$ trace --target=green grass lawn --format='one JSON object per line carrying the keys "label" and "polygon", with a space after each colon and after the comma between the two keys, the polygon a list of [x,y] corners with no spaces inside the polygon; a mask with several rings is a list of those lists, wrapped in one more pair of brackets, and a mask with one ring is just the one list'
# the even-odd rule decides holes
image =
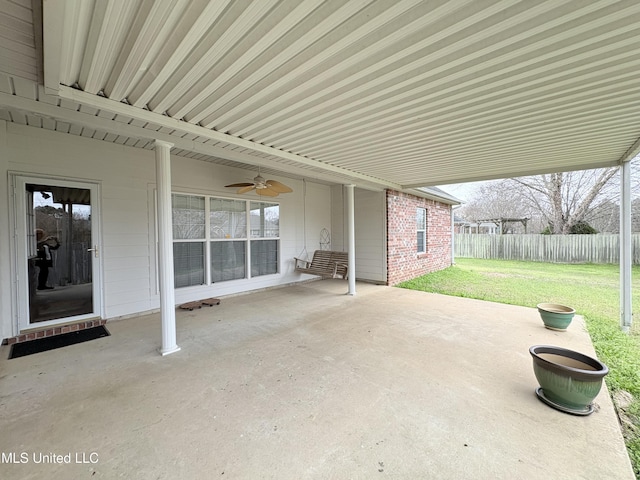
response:
{"label": "green grass lawn", "polygon": [[[584,317],[598,357],[611,369],[606,382],[617,404],[619,413],[623,421],[625,438],[636,476],[640,480],[640,325],[634,325],[630,336],[621,332],[619,326],[619,269],[617,265],[605,265],[583,264],[575,265],[461,258],[456,260],[456,266],[402,283],[399,287],[510,304],[534,307],[543,300],[547,303],[558,303],[574,307],[578,313]],[[640,268],[633,267],[633,304],[635,321],[640,322]],[[634,397],[630,406],[618,405],[625,391]]]}

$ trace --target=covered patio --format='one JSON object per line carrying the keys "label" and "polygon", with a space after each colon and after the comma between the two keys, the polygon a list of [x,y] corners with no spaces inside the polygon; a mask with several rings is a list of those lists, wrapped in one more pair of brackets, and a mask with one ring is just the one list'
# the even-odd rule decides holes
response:
{"label": "covered patio", "polygon": [[[593,348],[580,318],[564,333],[544,329],[535,309],[443,296],[359,282],[357,297],[346,296],[344,280],[326,280],[224,298],[219,306],[177,313],[177,334],[182,350],[166,358],[155,354],[160,333],[160,314],[107,324],[111,337],[8,361],[8,346],[0,346],[3,389],[0,412],[3,418],[0,452],[27,453],[27,462],[1,465],[3,479],[54,478],[296,478],[368,478],[508,479],[519,478],[590,479],[601,478],[634,479],[616,416],[606,388],[597,397],[598,411],[587,417],[576,417],[553,410],[538,400],[528,347],[535,344],[554,344],[594,355]],[[70,455],[70,463],[36,463],[40,455]]]}
{"label": "covered patio", "polygon": [[[308,247],[307,232],[331,231],[335,249],[349,252],[350,285],[355,278],[388,282],[386,217],[380,200],[377,229],[362,235],[377,240],[374,245],[355,244],[355,205],[358,192],[383,198],[389,192],[422,196],[428,188],[454,183],[607,167],[620,168],[621,294],[620,323],[624,332],[631,328],[631,161],[640,152],[637,73],[640,62],[638,31],[640,4],[635,0],[557,1],[525,2],[517,0],[468,1],[370,0],[331,2],[313,0],[193,1],[0,0],[0,123],[0,189],[12,192],[0,199],[0,222],[6,235],[0,246],[0,337],[9,339],[30,329],[27,262],[31,253],[30,197],[17,192],[35,192],[41,184],[90,192],[92,228],[93,310],[82,319],[109,320],[161,309],[163,321],[162,354],[177,352],[174,304],[230,292],[217,290],[210,279],[174,290],[173,242],[171,210],[172,194],[240,200],[250,198],[228,186],[267,175],[294,187],[291,197],[282,199],[282,244],[276,277],[237,283],[232,293],[291,283],[286,262]],[[314,196],[308,203],[318,207],[309,220],[304,208],[307,182]],[[362,275],[370,259],[377,260],[375,278]],[[444,247],[438,261],[449,258]],[[257,194],[265,182],[255,181]]]}

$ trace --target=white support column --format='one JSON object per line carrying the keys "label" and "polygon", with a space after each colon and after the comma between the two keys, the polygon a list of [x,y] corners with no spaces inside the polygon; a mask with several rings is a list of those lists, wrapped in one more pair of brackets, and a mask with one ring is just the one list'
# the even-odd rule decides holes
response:
{"label": "white support column", "polygon": [[454,205],[450,205],[451,211],[451,248],[450,263],[451,265],[455,265],[455,211],[456,209]]}
{"label": "white support column", "polygon": [[355,281],[356,277],[355,272],[355,234],[354,189],[355,185],[351,184],[346,186],[347,220],[348,248],[348,295],[356,295],[356,286]]}
{"label": "white support column", "polygon": [[170,149],[173,145],[167,142],[156,140],[155,145],[157,196],[158,242],[158,259],[159,271],[160,303],[162,327],[162,345],[159,351],[164,356],[181,350],[176,341],[175,295],[174,288],[173,248],[172,233],[171,178]]}
{"label": "white support column", "polygon": [[629,160],[620,166],[621,193],[620,202],[620,314],[621,316],[620,321],[622,332],[629,333],[632,323],[632,247],[631,224],[631,165]]}

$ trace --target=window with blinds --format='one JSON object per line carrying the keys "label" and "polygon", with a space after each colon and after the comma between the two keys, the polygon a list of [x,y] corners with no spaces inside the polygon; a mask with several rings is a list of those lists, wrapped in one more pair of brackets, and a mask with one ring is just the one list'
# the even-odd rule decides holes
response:
{"label": "window with blinds", "polygon": [[247,201],[210,198],[210,235],[211,239],[210,248],[210,260],[211,282],[218,282],[246,278],[247,224]]}
{"label": "window with blinds", "polygon": [[416,213],[417,235],[417,253],[426,253],[427,239],[426,235],[427,227],[427,210],[424,208],[417,208]]}
{"label": "window with blinds", "polygon": [[172,194],[175,288],[249,278],[278,273],[279,257],[279,205],[274,203],[245,201],[193,195]]}
{"label": "window with blinds", "polygon": [[277,273],[278,246],[279,242],[273,238],[279,238],[279,206],[274,204],[263,202],[250,202],[250,209],[251,235],[251,274],[253,277],[257,276]]}
{"label": "window with blinds", "polygon": [[176,288],[197,285],[205,284],[204,255],[204,249],[206,240],[205,229],[206,222],[204,198],[199,196],[179,195],[173,194],[172,199],[172,226],[174,243],[173,247],[174,259],[174,282]]}

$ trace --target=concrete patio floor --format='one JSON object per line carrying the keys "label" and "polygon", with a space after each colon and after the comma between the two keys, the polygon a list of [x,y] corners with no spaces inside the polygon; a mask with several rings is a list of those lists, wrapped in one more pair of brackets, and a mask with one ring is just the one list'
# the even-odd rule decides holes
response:
{"label": "concrete patio floor", "polygon": [[[160,318],[157,314],[108,323],[110,337],[8,361],[9,347],[0,348],[0,450],[3,454],[0,477],[4,479],[86,478],[197,479],[534,479],[634,479],[613,406],[605,388],[595,400],[600,409],[588,417],[572,416],[550,408],[537,399],[529,347],[535,344],[553,344],[595,355],[580,317],[564,333],[544,329],[535,309],[444,296],[360,283],[356,297],[347,296],[345,281],[327,280],[222,299],[222,305],[177,313],[179,352],[163,358],[155,351],[160,344]],[[35,463],[50,454],[65,455],[59,463]],[[7,463],[9,452],[25,463]]]}

